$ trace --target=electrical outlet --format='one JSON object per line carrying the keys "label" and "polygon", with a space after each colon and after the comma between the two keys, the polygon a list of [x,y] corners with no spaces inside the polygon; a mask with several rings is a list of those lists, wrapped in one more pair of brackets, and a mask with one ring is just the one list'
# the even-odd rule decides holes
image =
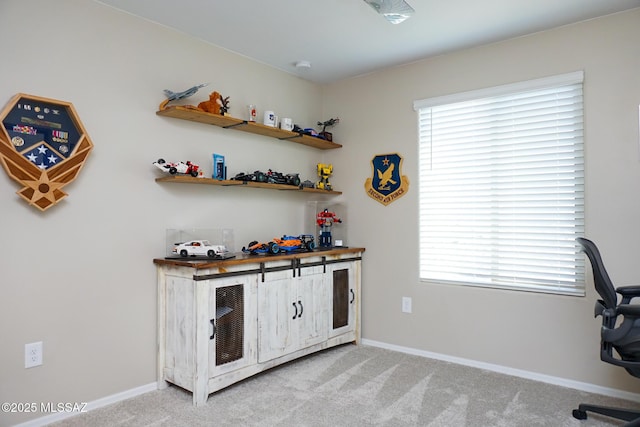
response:
{"label": "electrical outlet", "polygon": [[402,300],[402,312],[405,313],[412,313],[412,301],[411,297],[403,297]]}
{"label": "electrical outlet", "polygon": [[35,342],[33,343],[25,344],[25,368],[29,368],[42,365],[43,363],[43,342]]}

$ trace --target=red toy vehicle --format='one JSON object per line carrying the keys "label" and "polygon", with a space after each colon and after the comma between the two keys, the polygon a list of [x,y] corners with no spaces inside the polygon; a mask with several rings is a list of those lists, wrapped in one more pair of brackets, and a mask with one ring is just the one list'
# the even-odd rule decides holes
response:
{"label": "red toy vehicle", "polygon": [[332,247],[332,243],[331,228],[334,223],[342,223],[342,220],[333,212],[328,211],[328,209],[324,209],[324,210],[318,213],[316,217],[316,224],[320,227],[321,231],[320,236],[320,247]]}
{"label": "red toy vehicle", "polygon": [[180,173],[181,174],[187,174],[196,177],[203,176],[203,173],[198,165],[194,164],[189,161],[185,162],[171,163],[172,162],[167,163],[164,159],[160,158],[157,162],[152,163],[157,167],[164,172],[173,175]]}

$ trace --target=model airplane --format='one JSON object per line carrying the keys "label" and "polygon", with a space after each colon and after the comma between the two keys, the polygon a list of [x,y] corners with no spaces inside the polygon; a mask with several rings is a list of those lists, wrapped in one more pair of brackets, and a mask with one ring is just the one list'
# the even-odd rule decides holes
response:
{"label": "model airplane", "polygon": [[174,92],[165,88],[164,92],[168,101],[172,101],[189,97],[196,93],[199,89],[208,85],[209,83],[197,85],[181,92]]}

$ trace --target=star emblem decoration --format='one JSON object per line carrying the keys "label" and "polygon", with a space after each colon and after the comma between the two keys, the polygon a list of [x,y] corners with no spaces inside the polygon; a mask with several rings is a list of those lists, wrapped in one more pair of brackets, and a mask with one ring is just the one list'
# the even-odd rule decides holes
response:
{"label": "star emblem decoration", "polygon": [[64,186],[64,183],[54,182],[50,180],[46,172],[43,171],[37,180],[24,180],[23,184],[34,191],[30,199],[30,203],[33,204],[43,198],[48,200],[53,203],[57,202],[54,192]]}

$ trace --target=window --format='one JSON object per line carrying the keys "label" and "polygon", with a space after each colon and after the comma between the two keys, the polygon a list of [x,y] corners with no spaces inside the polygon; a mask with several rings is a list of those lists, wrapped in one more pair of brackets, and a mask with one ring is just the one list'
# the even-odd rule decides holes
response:
{"label": "window", "polygon": [[575,238],[584,234],[583,96],[582,92],[583,72],[570,74],[414,102],[419,122],[419,214],[420,280],[584,296],[584,258],[576,249]]}

